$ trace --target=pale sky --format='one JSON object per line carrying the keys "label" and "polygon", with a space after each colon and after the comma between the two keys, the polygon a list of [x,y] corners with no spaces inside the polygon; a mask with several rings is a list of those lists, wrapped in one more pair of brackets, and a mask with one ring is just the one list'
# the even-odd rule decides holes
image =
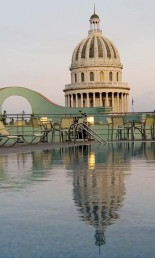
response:
{"label": "pale sky", "polygon": [[[88,35],[89,25],[89,20],[94,11],[94,2],[96,11],[99,16],[101,21],[100,26],[104,36],[110,39],[118,49],[123,67],[123,82],[129,83],[130,91],[130,111],[132,111],[131,100],[134,99],[134,111],[151,111],[155,109],[155,73],[154,69],[155,51],[155,0],[106,0],[86,1],[80,0],[76,1],[70,0],[57,1],[51,0],[0,0],[0,87],[15,86],[20,86],[28,88],[43,94],[46,97],[57,104],[64,105],[65,101],[63,89],[65,88],[65,84],[69,84],[71,80],[69,68],[73,51],[78,43]],[[3,109],[14,110],[17,114],[17,105],[12,105],[13,99],[5,101]],[[20,106],[21,110],[29,111],[29,106]]]}

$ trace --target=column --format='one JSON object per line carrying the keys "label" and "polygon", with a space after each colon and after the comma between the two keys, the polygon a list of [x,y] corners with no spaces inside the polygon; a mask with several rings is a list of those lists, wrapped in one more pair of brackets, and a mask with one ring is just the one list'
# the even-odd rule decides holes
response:
{"label": "column", "polygon": [[124,111],[123,106],[123,93],[121,93],[121,101],[122,99],[121,106],[121,112],[123,112]]}
{"label": "column", "polygon": [[121,111],[120,110],[119,95],[119,93],[117,93],[117,112]]}
{"label": "column", "polygon": [[90,107],[89,94],[90,93],[86,93],[87,97],[87,107]]}
{"label": "column", "polygon": [[122,91],[122,112],[124,112],[124,95]]}
{"label": "column", "polygon": [[65,95],[65,107],[67,107],[67,95]]}
{"label": "column", "polygon": [[106,92],[106,99],[105,106],[108,107],[109,105],[108,96],[108,92]]}
{"label": "column", "polygon": [[126,112],[126,94],[124,92],[124,112]]}
{"label": "column", "polygon": [[81,107],[83,107],[83,93],[81,93]]}
{"label": "column", "polygon": [[76,102],[76,109],[78,106],[78,94],[75,94]]}
{"label": "column", "polygon": [[96,107],[95,94],[94,92],[93,95],[93,107]]}
{"label": "column", "polygon": [[100,94],[99,96],[100,100],[100,107],[102,107],[102,93],[100,91],[99,95]]}
{"label": "column", "polygon": [[111,93],[112,97],[112,104],[113,112],[116,112],[114,104],[114,93],[113,92]]}
{"label": "column", "polygon": [[71,94],[71,107],[73,107],[73,94]]}
{"label": "column", "polygon": [[128,111],[129,105],[128,107],[129,104],[128,99],[129,95],[127,93],[126,95],[126,112],[128,112]]}

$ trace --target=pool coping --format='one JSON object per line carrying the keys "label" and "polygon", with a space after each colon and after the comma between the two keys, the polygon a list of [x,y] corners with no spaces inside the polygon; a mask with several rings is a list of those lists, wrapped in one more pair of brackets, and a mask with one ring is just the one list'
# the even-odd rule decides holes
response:
{"label": "pool coping", "polygon": [[[16,153],[20,153],[36,151],[49,150],[61,148],[67,148],[77,146],[86,145],[97,144],[101,145],[103,144],[96,142],[98,141],[84,141],[86,142],[80,141],[81,142],[74,143],[62,142],[64,143],[56,142],[47,143],[29,144],[26,145],[22,143],[19,143],[11,147],[1,147],[0,150],[0,156],[2,155]],[[127,141],[121,140],[119,140],[114,141],[109,141],[108,143],[104,143],[103,145],[117,143],[130,143],[143,142],[145,143],[150,142],[154,142],[155,144],[155,140],[138,140],[130,141],[132,140]]]}

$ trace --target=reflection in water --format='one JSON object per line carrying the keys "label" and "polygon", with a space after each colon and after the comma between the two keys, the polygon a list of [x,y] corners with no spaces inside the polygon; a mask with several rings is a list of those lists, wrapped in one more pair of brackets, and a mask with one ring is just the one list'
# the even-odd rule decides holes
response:
{"label": "reflection in water", "polygon": [[125,195],[125,188],[124,177],[129,173],[131,164],[131,159],[135,158],[140,159],[146,158],[144,159],[154,162],[155,158],[155,143],[117,143],[115,144],[110,144],[105,146],[95,145],[78,146],[52,150],[48,150],[28,153],[22,153],[0,156],[0,191],[8,190],[10,187],[13,190],[17,190],[31,186],[34,183],[39,180],[42,182],[47,181],[50,173],[52,177],[55,173],[54,167],[57,166],[64,167],[67,171],[67,175],[73,184],[73,199],[78,210],[80,218],[86,223],[92,225],[95,229],[95,244],[100,247],[102,245],[106,243],[105,234],[107,227],[113,224],[119,217],[119,210],[122,206]]}
{"label": "reflection in water", "polygon": [[26,153],[17,153],[8,155],[4,155],[0,156],[0,184],[1,182],[0,191],[2,191],[7,190],[11,188],[15,190],[19,190],[28,186],[31,186],[33,182],[34,182],[41,179],[42,181],[46,178],[48,181],[48,173],[49,171],[52,167],[52,158],[51,151],[46,150],[48,151],[42,151]]}
{"label": "reflection in water", "polygon": [[64,150],[62,159],[65,160],[69,157],[71,162],[68,162],[67,170],[73,171],[73,196],[75,203],[78,208],[82,220],[94,226],[95,230],[95,244],[100,247],[102,245],[106,243],[105,232],[107,226],[112,225],[119,216],[118,212],[123,203],[125,192],[124,176],[130,172],[130,162],[132,157],[144,159],[144,157],[153,161],[154,163],[155,153],[155,143],[116,143],[105,147],[92,145],[93,146],[82,146]]}
{"label": "reflection in water", "polygon": [[[102,148],[98,149],[93,149],[93,146],[83,146],[87,155],[79,166],[73,166],[73,190],[74,200],[76,204],[79,208],[80,215],[83,221],[92,225],[93,225],[96,230],[95,233],[95,244],[99,246],[105,244],[105,233],[106,227],[114,223],[114,222],[119,216],[117,212],[123,201],[125,193],[124,178],[124,167],[120,167],[119,163],[113,166],[113,159],[116,153],[118,161],[121,157],[122,153],[115,152],[117,153],[112,152],[110,147],[106,152]],[[74,157],[76,165],[76,160],[79,160],[78,155],[75,155]],[[124,163],[125,167],[129,166],[129,163]],[[80,150],[77,151],[80,153]]]}

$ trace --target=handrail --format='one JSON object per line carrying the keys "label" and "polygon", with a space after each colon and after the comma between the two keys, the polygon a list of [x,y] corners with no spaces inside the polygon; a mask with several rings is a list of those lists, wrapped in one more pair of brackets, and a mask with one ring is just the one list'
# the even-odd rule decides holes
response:
{"label": "handrail", "polygon": [[85,123],[75,123],[77,124],[72,124],[70,127],[69,132],[69,136],[68,140],[70,143],[71,139],[71,133],[73,133],[74,141],[75,144],[76,140],[76,136],[77,132],[79,132],[77,128],[79,128],[79,127],[83,130],[84,130],[97,141],[102,144],[105,143],[107,144],[108,142],[99,135],[94,131]]}

